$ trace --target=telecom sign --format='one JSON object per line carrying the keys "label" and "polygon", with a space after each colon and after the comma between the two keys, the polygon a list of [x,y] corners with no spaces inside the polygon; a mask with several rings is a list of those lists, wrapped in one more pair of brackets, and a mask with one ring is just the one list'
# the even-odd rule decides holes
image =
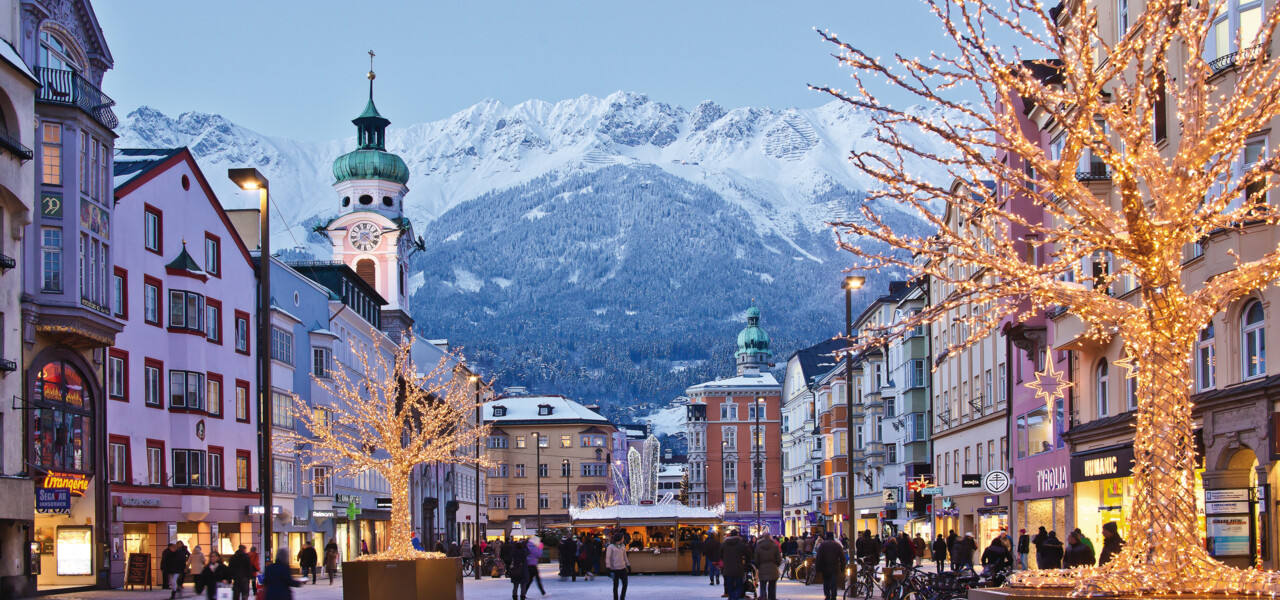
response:
{"label": "telecom sign", "polygon": [[928,496],[943,495],[943,488],[940,486],[932,486],[930,487],[926,487],[921,490],[921,493]]}

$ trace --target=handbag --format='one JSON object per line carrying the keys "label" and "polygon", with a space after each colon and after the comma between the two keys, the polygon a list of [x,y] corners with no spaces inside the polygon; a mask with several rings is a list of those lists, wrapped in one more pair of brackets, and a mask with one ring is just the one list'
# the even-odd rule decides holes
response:
{"label": "handbag", "polygon": [[215,596],[215,600],[232,600],[233,594],[231,586],[223,584],[217,584]]}

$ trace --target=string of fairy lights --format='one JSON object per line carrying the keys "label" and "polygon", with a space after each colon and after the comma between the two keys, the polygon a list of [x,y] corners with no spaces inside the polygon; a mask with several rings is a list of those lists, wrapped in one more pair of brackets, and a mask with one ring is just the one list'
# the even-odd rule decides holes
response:
{"label": "string of fairy lights", "polygon": [[[1005,321],[1021,322],[1061,307],[1080,341],[1100,348],[1121,339],[1125,356],[1118,362],[1137,386],[1130,540],[1118,558],[1100,567],[1018,573],[1014,585],[1071,588],[1073,595],[1216,593],[1279,594],[1280,574],[1226,567],[1211,557],[1201,543],[1197,527],[1190,360],[1196,336],[1215,314],[1271,284],[1280,274],[1280,250],[1252,256],[1226,251],[1227,262],[1206,281],[1191,280],[1184,271],[1185,250],[1222,233],[1280,224],[1280,209],[1265,200],[1275,184],[1280,155],[1245,156],[1246,146],[1280,114],[1280,62],[1257,50],[1236,55],[1228,68],[1211,65],[1203,54],[1211,27],[1228,3],[1152,0],[1121,29],[1110,6],[1104,24],[1094,1],[1066,0],[1050,11],[1040,0],[925,0],[955,48],[921,57],[876,57],[826,31],[819,34],[838,48],[836,59],[851,72],[853,91],[816,86],[871,120],[874,144],[861,144],[849,154],[851,163],[879,185],[868,194],[859,219],[834,223],[840,247],[858,257],[854,270],[900,269],[929,280],[934,301],[917,314],[861,331],[848,351],[872,348],[922,325],[958,322],[960,334],[944,340],[942,356],[952,355],[993,333]],[[933,233],[923,236],[894,231],[873,208],[883,199],[921,216]],[[1029,385],[1051,408],[1071,383],[1048,362]],[[875,90],[885,87],[908,93],[935,111],[896,108],[880,101]],[[1269,4],[1254,43],[1269,50],[1280,15],[1280,3]],[[952,181],[921,177],[910,168],[924,163],[944,170]],[[942,140],[950,151],[941,155],[915,143],[921,133]],[[997,31],[1019,42],[1002,48],[990,34]],[[866,239],[895,250],[889,254],[867,249]]]}
{"label": "string of fairy lights", "polygon": [[293,395],[293,416],[302,426],[277,435],[274,443],[276,452],[301,455],[306,473],[318,465],[331,467],[331,476],[351,477],[371,469],[386,478],[392,501],[388,549],[383,552],[354,560],[406,560],[443,557],[441,553],[415,551],[412,546],[412,519],[410,503],[410,481],[413,470],[419,465],[476,464],[484,468],[494,466],[488,458],[468,451],[487,439],[490,425],[471,425],[472,410],[477,410],[469,379],[458,371],[459,357],[448,353],[427,373],[420,372],[412,359],[412,336],[405,336],[390,358],[376,350],[371,352],[353,342],[351,349],[359,369],[350,377],[345,368],[331,371],[332,381],[316,378],[314,383],[336,398],[334,403],[317,412],[297,395]]}

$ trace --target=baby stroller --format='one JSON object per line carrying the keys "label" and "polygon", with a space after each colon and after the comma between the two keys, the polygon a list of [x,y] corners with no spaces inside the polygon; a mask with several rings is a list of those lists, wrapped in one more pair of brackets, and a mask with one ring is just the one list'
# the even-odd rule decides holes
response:
{"label": "baby stroller", "polygon": [[753,564],[748,564],[744,572],[743,589],[743,597],[754,600],[758,599],[759,582],[757,570]]}

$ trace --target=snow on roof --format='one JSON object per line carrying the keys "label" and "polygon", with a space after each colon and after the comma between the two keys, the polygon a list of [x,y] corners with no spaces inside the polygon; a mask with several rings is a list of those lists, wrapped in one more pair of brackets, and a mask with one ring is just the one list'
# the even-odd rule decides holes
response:
{"label": "snow on roof", "polygon": [[686,469],[684,464],[672,463],[661,463],[658,473],[658,477],[682,477]]}
{"label": "snow on roof", "polygon": [[585,509],[570,508],[571,518],[575,521],[612,521],[635,520],[670,521],[675,520],[718,520],[723,517],[724,507],[720,505],[711,509],[685,506],[676,503],[657,505],[617,505],[603,508]]}
{"label": "snow on roof", "polygon": [[756,374],[745,374],[730,378],[701,383],[690,387],[687,391],[696,391],[727,388],[753,389],[779,386],[778,381],[770,371]]}
{"label": "snow on roof", "polygon": [[0,40],[0,57],[14,68],[18,70],[29,79],[33,82],[40,84],[39,80],[35,77],[12,45],[8,42],[4,40]]}
{"label": "snow on roof", "polygon": [[[508,396],[484,403],[484,420],[497,423],[512,422],[520,422],[553,421],[557,422],[572,421],[595,422],[608,425],[608,419],[576,402],[562,396]],[[507,412],[502,416],[494,416],[493,406],[504,406]],[[540,405],[551,406],[551,415],[540,415]]]}

